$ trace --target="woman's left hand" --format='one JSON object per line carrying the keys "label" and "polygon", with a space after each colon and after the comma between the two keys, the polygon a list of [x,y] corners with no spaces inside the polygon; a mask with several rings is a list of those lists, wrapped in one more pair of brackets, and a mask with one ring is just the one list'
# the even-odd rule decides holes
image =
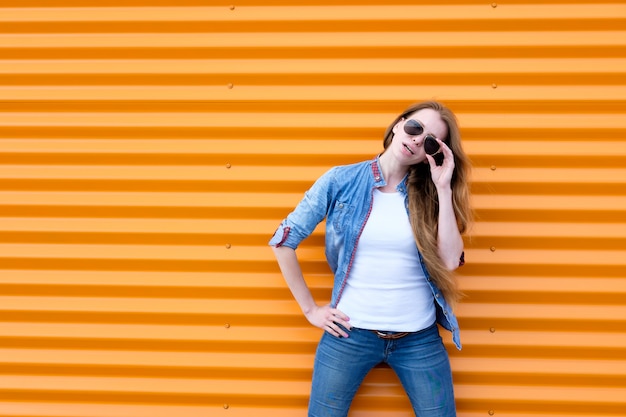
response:
{"label": "woman's left hand", "polygon": [[449,188],[454,170],[455,166],[453,153],[445,143],[439,139],[436,139],[440,146],[440,152],[444,156],[442,165],[437,165],[433,156],[426,154],[430,169],[432,181],[438,189]]}

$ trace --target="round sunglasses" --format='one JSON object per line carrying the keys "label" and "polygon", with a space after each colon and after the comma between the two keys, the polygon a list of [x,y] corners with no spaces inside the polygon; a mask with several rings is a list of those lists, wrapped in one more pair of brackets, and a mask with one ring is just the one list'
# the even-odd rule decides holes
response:
{"label": "round sunglasses", "polygon": [[[425,152],[431,156],[437,154],[440,150],[440,146],[435,137],[431,134],[427,134],[424,139],[423,144]],[[418,120],[410,119],[405,122],[404,127],[404,131],[409,135],[421,135],[424,131],[424,127]]]}

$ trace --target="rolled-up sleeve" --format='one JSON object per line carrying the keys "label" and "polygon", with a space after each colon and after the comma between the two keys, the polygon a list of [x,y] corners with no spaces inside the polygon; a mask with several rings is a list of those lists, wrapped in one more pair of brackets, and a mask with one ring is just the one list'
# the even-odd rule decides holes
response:
{"label": "rolled-up sleeve", "polygon": [[302,241],[308,237],[314,230],[319,223],[326,217],[330,203],[332,194],[331,190],[333,182],[333,168],[319,178],[305,194],[303,198],[296,207],[279,225],[269,242],[269,246],[279,247],[284,246],[296,249]]}

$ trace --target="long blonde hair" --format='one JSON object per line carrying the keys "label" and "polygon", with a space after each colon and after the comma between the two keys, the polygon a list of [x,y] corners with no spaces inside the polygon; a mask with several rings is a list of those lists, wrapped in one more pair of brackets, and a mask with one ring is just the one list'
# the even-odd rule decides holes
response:
{"label": "long blonde hair", "polygon": [[[407,184],[410,220],[418,247],[426,265],[430,277],[442,292],[447,302],[453,307],[460,299],[462,294],[458,286],[454,273],[445,266],[438,253],[438,216],[439,206],[436,188],[431,178],[429,165],[425,163],[411,166],[409,172]],[[402,118],[406,119],[419,110],[428,108],[437,111],[448,128],[448,136],[444,141],[453,152],[455,167],[451,181],[453,207],[460,233],[466,232],[472,220],[472,212],[469,201],[469,177],[471,166],[470,160],[462,148],[459,128],[456,118],[451,110],[441,103],[436,101],[427,101],[411,105],[391,123],[385,131],[383,145],[386,150],[391,143],[394,135],[393,128]]]}

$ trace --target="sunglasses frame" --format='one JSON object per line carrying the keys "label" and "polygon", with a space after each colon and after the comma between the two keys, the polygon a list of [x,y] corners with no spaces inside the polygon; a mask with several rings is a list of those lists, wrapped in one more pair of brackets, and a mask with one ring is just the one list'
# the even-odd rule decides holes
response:
{"label": "sunglasses frame", "polygon": [[[413,119],[409,119],[405,121],[403,129],[408,135],[412,136],[421,135],[424,131],[424,127],[422,123],[417,120]],[[426,153],[432,156],[440,152],[441,147],[434,136],[430,134],[427,134],[424,139],[423,143],[424,149]]]}

